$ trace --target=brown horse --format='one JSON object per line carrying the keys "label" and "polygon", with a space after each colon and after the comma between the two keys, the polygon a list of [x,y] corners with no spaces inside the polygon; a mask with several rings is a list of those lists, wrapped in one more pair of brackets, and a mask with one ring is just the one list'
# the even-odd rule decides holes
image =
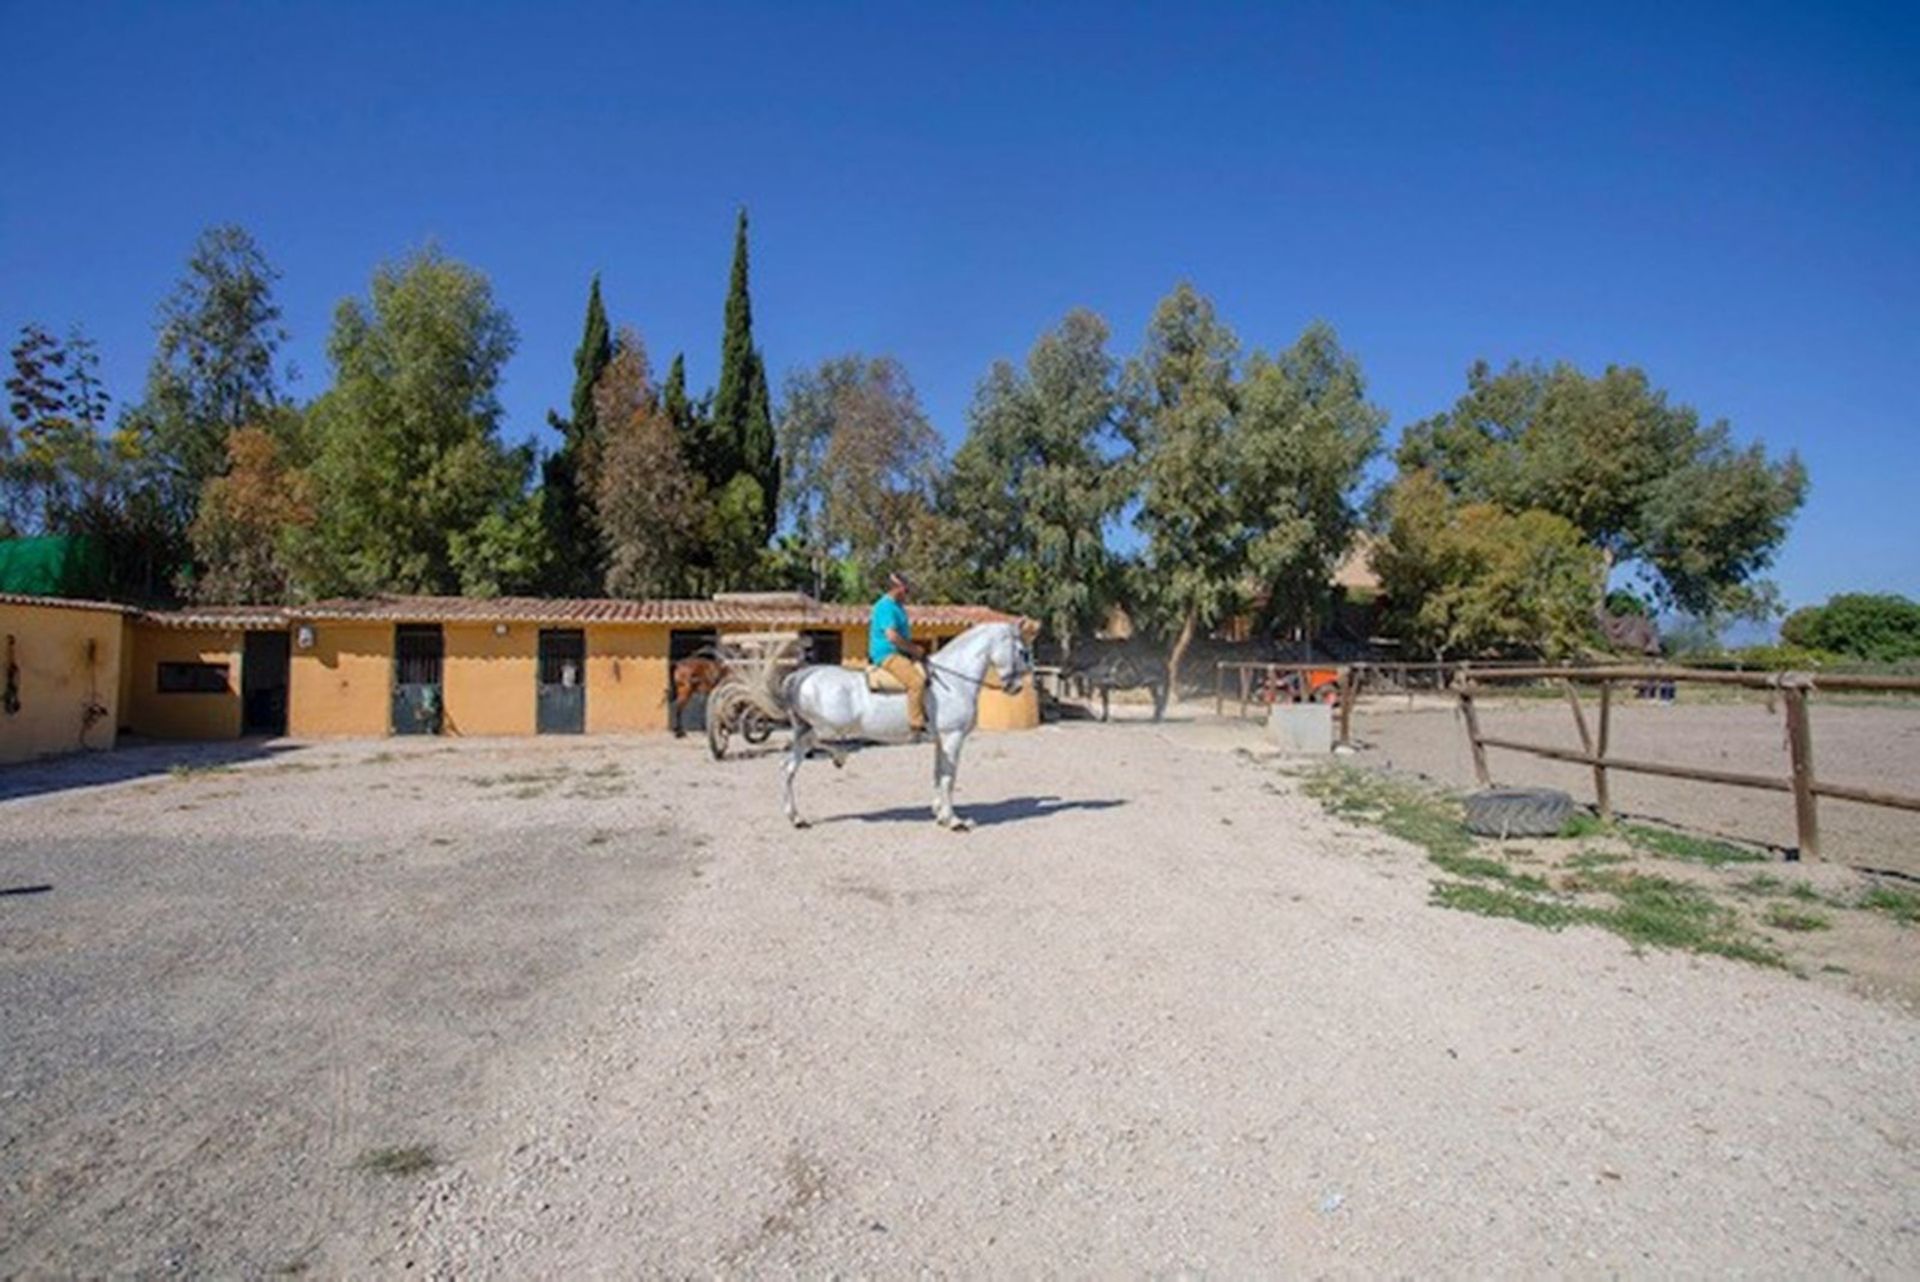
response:
{"label": "brown horse", "polygon": [[682,659],[672,665],[672,690],[671,727],[675,737],[684,737],[682,715],[688,703],[697,695],[710,694],[719,684],[724,674],[723,665],[715,658],[701,656]]}

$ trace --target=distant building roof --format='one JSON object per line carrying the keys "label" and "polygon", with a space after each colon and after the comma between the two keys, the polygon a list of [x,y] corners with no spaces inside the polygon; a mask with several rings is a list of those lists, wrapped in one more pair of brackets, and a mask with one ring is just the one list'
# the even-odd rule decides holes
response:
{"label": "distant building roof", "polygon": [[1371,565],[1371,559],[1378,539],[1364,530],[1355,533],[1352,541],[1332,575],[1332,583],[1349,591],[1361,590],[1371,592],[1379,592],[1380,582]]}

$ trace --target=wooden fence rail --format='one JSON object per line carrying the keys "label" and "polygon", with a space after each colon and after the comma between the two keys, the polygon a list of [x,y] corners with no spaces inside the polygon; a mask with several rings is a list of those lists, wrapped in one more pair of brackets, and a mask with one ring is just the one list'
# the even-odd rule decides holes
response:
{"label": "wooden fence rail", "polygon": [[[1792,794],[1799,854],[1812,860],[1820,857],[1818,798],[1823,797],[1920,812],[1920,797],[1821,781],[1815,773],[1809,695],[1815,692],[1920,694],[1920,679],[1795,673],[1774,674],[1709,671],[1664,667],[1607,667],[1577,668],[1536,666],[1481,670],[1465,674],[1456,691],[1480,787],[1493,786],[1485,750],[1491,747],[1592,767],[1598,808],[1603,819],[1613,816],[1607,777],[1612,770]],[[1790,773],[1780,777],[1610,756],[1611,689],[1620,682],[1691,683],[1742,687],[1777,694],[1784,705]],[[1487,735],[1481,729],[1475,697],[1492,681],[1564,681],[1582,747],[1579,751]],[[1590,735],[1576,685],[1598,686],[1598,732]]]}

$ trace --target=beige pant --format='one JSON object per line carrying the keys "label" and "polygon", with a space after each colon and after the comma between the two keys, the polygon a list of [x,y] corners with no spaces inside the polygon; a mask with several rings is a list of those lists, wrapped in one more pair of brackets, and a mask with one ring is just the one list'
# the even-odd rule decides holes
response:
{"label": "beige pant", "polygon": [[915,732],[925,730],[924,693],[927,681],[926,673],[920,664],[899,653],[886,656],[879,666],[902,683],[907,690],[909,726]]}

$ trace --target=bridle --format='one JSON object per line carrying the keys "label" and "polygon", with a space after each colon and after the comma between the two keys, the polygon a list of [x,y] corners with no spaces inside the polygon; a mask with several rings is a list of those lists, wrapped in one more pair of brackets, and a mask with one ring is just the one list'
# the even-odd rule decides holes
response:
{"label": "bridle", "polygon": [[[930,672],[936,672],[956,680],[984,688],[989,686],[988,675],[975,677],[937,662],[930,656],[924,661]],[[1031,662],[1021,663],[1020,658],[1024,648],[1016,637],[1014,642],[1016,658],[1011,677],[1003,679],[1001,688],[1006,688],[1006,681],[1022,678],[1031,670]],[[994,673],[994,666],[990,661],[985,672]]]}

